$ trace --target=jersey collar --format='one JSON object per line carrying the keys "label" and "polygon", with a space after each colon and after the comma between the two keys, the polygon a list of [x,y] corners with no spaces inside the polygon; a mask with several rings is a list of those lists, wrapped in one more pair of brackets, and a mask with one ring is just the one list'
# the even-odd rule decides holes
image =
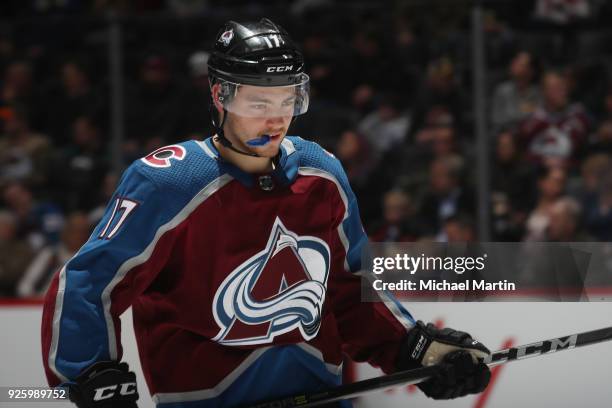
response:
{"label": "jersey collar", "polygon": [[[298,174],[299,160],[299,155],[292,141],[286,136],[281,143],[280,148],[279,156],[274,169],[270,174],[282,185],[287,186],[293,183]],[[198,141],[201,147],[208,156],[217,161],[224,170],[248,188],[256,185],[256,181],[259,175],[255,175],[245,172],[236,166],[224,160],[215,146],[211,136],[203,141]]]}

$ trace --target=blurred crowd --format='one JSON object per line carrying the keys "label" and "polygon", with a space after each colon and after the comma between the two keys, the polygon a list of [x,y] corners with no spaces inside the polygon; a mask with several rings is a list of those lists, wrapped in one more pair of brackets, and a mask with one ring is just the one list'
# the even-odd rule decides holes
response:
{"label": "blurred crowd", "polygon": [[[207,63],[211,40],[222,21],[265,15],[287,27],[302,46],[311,82],[311,105],[308,113],[298,118],[290,132],[319,143],[341,159],[358,199],[365,228],[373,241],[476,241],[476,158],[469,1],[443,2],[386,1],[376,5],[339,1],[295,1],[283,9],[268,3],[162,0],[149,2],[67,1],[4,2],[0,19],[0,296],[36,297],[44,292],[53,273],[85,242],[103,214],[121,174],[113,162],[128,163],[163,145],[211,135]],[[489,152],[491,241],[611,241],[612,233],[612,34],[606,28],[612,8],[598,0],[536,0],[485,4],[484,21]],[[118,159],[111,156],[110,95],[107,28],[109,11],[122,18],[125,80],[124,137]]]}

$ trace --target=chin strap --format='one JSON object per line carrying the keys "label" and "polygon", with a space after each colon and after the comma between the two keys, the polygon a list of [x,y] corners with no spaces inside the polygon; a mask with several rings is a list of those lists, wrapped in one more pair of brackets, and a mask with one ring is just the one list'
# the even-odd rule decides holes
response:
{"label": "chin strap", "polygon": [[216,109],[215,111],[214,107],[212,103],[210,108],[213,127],[215,129],[216,135],[217,140],[225,147],[237,153],[248,156],[253,157],[262,157],[255,153],[242,151],[234,147],[230,141],[224,136],[223,126],[228,115],[227,111],[224,107],[223,112],[223,118],[220,124],[218,125],[215,119]]}
{"label": "chin strap", "polygon": [[[216,133],[216,139],[225,147],[237,153],[248,156],[253,157],[262,157],[255,153],[242,151],[234,147],[230,141],[224,136],[223,126],[228,115],[227,111],[224,107],[223,112],[223,119],[219,125],[217,124],[217,120],[215,120],[215,115],[219,113],[214,108],[214,102],[210,107],[210,111],[212,122],[213,127]],[[277,167],[279,154],[272,161],[273,168]],[[294,123],[297,117],[293,115],[290,125]]]}

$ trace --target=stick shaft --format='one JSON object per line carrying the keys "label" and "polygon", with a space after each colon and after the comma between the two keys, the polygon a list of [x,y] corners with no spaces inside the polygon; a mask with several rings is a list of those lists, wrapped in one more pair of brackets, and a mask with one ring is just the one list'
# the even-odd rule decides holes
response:
{"label": "stick shaft", "polygon": [[[370,392],[377,391],[396,386],[402,386],[419,383],[426,380],[435,374],[438,369],[437,365],[409,370],[343,385],[319,392],[298,395],[248,406],[247,408],[283,408],[296,407],[307,408],[319,406],[337,401],[356,397]],[[536,342],[494,352],[483,361],[490,367],[509,362],[538,356],[612,340],[612,326],[600,329]]]}
{"label": "stick shaft", "polygon": [[483,361],[490,367],[491,367],[511,361],[524,359],[552,353],[598,343],[600,342],[612,340],[612,327],[608,327],[601,329],[540,341],[494,352]]}

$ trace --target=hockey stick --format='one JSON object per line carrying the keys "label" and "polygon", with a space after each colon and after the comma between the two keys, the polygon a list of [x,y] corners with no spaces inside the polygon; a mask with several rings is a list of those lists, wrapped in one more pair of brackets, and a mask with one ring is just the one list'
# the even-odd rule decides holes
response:
{"label": "hockey stick", "polygon": [[[371,392],[381,390],[395,386],[415,384],[426,380],[437,373],[439,366],[429,366],[405,371],[343,385],[319,392],[297,395],[276,400],[264,402],[248,406],[247,408],[284,408],[297,407],[306,408],[319,406],[341,400],[352,398]],[[489,368],[511,361],[524,359],[612,340],[612,326],[600,329],[541,341],[501,350],[494,352],[483,361]]]}

